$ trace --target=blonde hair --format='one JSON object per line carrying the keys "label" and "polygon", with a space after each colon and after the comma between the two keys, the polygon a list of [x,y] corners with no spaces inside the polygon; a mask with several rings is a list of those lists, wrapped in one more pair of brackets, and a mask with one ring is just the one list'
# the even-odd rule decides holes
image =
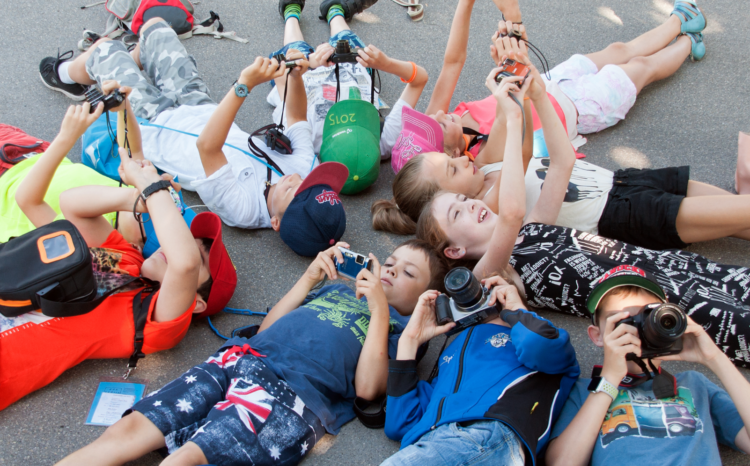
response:
{"label": "blonde hair", "polygon": [[414,234],[417,227],[416,223],[425,204],[429,202],[440,189],[439,185],[434,181],[428,180],[422,175],[424,156],[420,154],[408,161],[396,175],[393,185],[393,198],[389,200],[383,199],[374,202],[371,207],[373,229],[404,235]]}

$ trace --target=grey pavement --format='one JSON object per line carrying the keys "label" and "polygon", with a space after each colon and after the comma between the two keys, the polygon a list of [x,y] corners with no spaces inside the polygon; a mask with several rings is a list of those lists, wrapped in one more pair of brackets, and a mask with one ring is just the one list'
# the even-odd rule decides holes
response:
{"label": "grey pavement", "polygon": [[[744,2],[720,0],[701,3],[708,19],[706,59],[699,63],[686,62],[673,77],[646,88],[624,123],[591,137],[582,150],[588,160],[613,170],[623,167],[661,167],[690,164],[692,178],[731,190],[734,183],[738,131],[750,131],[750,82],[747,77],[750,15]],[[38,76],[38,62],[45,56],[75,48],[84,27],[101,31],[106,21],[103,5],[81,11],[80,5],[94,0],[5,0],[0,3],[0,122],[17,126],[38,137],[53,140],[70,100],[42,86]],[[97,438],[105,429],[83,425],[100,378],[122,375],[125,360],[88,361],[66,372],[55,382],[0,412],[0,465],[49,465]],[[524,19],[533,41],[554,66],[573,54],[594,52],[615,41],[627,41],[665,21],[672,5],[664,0],[521,0]],[[251,41],[245,44],[199,36],[183,42],[196,60],[214,98],[219,99],[256,55],[266,55],[282,44],[283,25],[274,0],[203,0],[196,8],[200,19],[213,9],[221,16],[226,28]],[[440,69],[456,0],[424,0],[426,14],[423,23],[410,23],[405,10],[389,0],[381,0],[365,14],[356,18],[350,25],[366,42],[375,44],[391,56],[412,60],[426,67],[431,78],[418,109],[424,110]],[[239,273],[239,286],[230,306],[261,311],[278,301],[304,271],[309,261],[293,254],[273,231],[249,231],[224,227],[225,241]],[[376,465],[399,448],[380,431],[368,430],[355,420],[344,427],[339,436],[325,436],[303,464]],[[202,319],[193,324],[187,337],[174,349],[148,357],[139,364],[137,376],[150,381],[150,389],[156,389],[213,353],[222,342]],[[344,238],[357,251],[371,251],[383,260],[403,238],[371,230],[369,208],[372,201],[389,196],[393,176],[390,163],[383,163],[377,184],[358,196],[344,198],[349,223]],[[483,81],[492,66],[488,52],[490,36],[500,15],[490,0],[476,0],[468,58],[452,103],[486,97]],[[545,312],[541,314],[570,331],[585,376],[601,355],[586,336],[587,320]],[[719,262],[750,266],[750,243],[728,238],[689,248]],[[266,87],[256,89],[247,99],[236,120],[242,129],[249,131],[271,122],[271,108],[265,101]],[[314,46],[328,39],[327,25],[317,19],[319,0],[309,0],[302,17],[303,33]],[[224,315],[215,318],[216,326],[225,334],[235,327],[261,321],[256,317]],[[393,105],[403,86],[396,77],[383,75],[383,99]],[[723,447],[721,455],[726,465],[748,464],[748,458]],[[437,339],[419,369],[426,376],[432,366],[442,341]],[[668,364],[671,372],[694,368],[717,380],[706,368],[688,364]],[[132,464],[151,465],[159,463],[159,455],[151,454]],[[35,358],[57,350],[41,340]],[[68,157],[80,161],[80,143]],[[200,204],[197,196],[187,195],[191,204]]]}

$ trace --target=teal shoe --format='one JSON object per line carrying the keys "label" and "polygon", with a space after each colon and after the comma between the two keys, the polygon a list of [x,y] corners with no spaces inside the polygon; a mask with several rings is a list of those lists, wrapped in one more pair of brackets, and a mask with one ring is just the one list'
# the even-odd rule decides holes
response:
{"label": "teal shoe", "polygon": [[706,49],[703,40],[703,34],[699,32],[695,33],[691,32],[684,34],[691,39],[692,45],[690,57],[692,61],[699,61],[703,59],[706,53]]}
{"label": "teal shoe", "polygon": [[681,22],[681,33],[698,33],[704,30],[707,24],[707,22],[701,10],[697,7],[695,3],[688,1],[683,1],[677,0],[674,4],[674,9],[671,14],[676,15]]}

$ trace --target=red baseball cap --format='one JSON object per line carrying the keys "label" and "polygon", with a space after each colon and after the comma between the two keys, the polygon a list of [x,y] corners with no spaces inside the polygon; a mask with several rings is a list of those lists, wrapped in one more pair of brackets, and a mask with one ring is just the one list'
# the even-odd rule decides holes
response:
{"label": "red baseball cap", "polygon": [[423,113],[404,106],[402,109],[402,129],[397,141],[392,150],[392,157],[391,161],[394,172],[398,173],[405,164],[416,155],[427,152],[443,152],[444,141],[442,128],[436,121]]}
{"label": "red baseball cap", "polygon": [[327,185],[337,193],[340,192],[347,180],[349,174],[349,170],[344,164],[337,162],[326,162],[320,164],[310,172],[300,185],[295,193],[296,196],[313,186],[320,185]]}
{"label": "red baseball cap", "polygon": [[209,269],[213,283],[205,311],[197,315],[197,317],[208,317],[222,310],[229,302],[235,290],[237,283],[237,277],[236,270],[227,251],[222,239],[222,222],[217,214],[210,212],[202,212],[194,217],[190,229],[194,238],[204,238],[213,240],[209,255]]}

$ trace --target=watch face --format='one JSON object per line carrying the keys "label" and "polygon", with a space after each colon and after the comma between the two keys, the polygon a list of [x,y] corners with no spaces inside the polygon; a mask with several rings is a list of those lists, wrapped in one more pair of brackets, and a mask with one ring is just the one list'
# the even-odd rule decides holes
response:
{"label": "watch face", "polygon": [[593,377],[590,383],[587,388],[588,391],[595,391],[598,387],[601,380],[601,377]]}
{"label": "watch face", "polygon": [[242,84],[235,84],[235,92],[238,97],[246,97],[248,94],[248,89],[246,85]]}

